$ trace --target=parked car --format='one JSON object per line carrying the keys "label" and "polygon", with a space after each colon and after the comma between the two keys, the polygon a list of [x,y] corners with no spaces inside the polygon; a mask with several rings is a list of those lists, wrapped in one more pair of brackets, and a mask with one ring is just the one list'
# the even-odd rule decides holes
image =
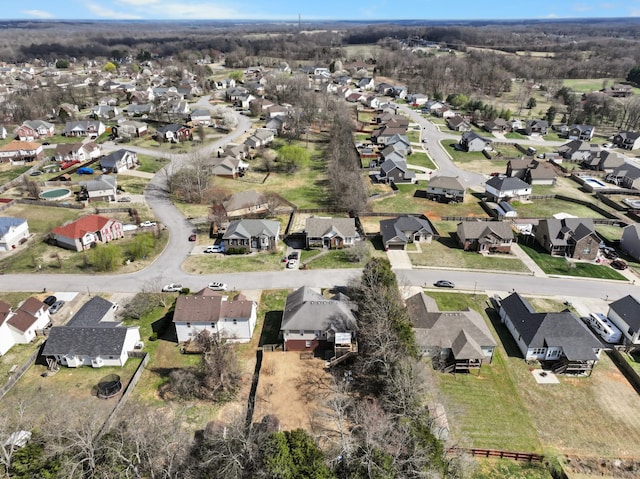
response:
{"label": "parked car", "polygon": [[141,222],[139,226],[142,227],[154,227],[156,226],[156,222],[153,222],[148,220],[146,221]]}
{"label": "parked car", "polygon": [[618,259],[618,255],[615,250],[611,249],[604,249],[603,252],[603,254],[607,259],[614,260]]}
{"label": "parked car", "polygon": [[52,144],[51,143],[47,141],[45,141],[41,144],[44,146],[48,146]]}
{"label": "parked car", "polygon": [[57,301],[57,297],[52,295],[46,297],[43,302],[49,306],[51,306]]}
{"label": "parked car", "polygon": [[627,263],[622,260],[618,259],[616,259],[610,263],[611,267],[618,270],[624,270],[628,268],[628,267]]}
{"label": "parked car", "polygon": [[191,242],[195,242],[197,238],[197,235],[194,233],[193,233],[189,235],[188,240]]}
{"label": "parked car", "polygon": [[605,148],[609,148],[613,147],[613,144],[610,142],[606,142],[601,145]]}
{"label": "parked car", "polygon": [[49,314],[55,314],[64,306],[65,302],[64,300],[58,300],[50,306],[49,310]]}
{"label": "parked car", "polygon": [[290,255],[289,253],[288,259],[291,260],[291,259],[298,260],[299,258],[299,252],[297,251],[293,251]]}
{"label": "parked car", "polygon": [[219,282],[212,282],[208,284],[208,288],[215,291],[223,291],[227,290],[227,286],[225,283]]}
{"label": "parked car", "polygon": [[455,284],[453,282],[446,280],[439,280],[434,283],[434,286],[438,287],[449,288],[455,288]]}
{"label": "parked car", "polygon": [[31,176],[37,176],[42,175],[43,172],[38,170],[35,170],[31,172],[28,174]]}
{"label": "parked car", "polygon": [[162,292],[180,292],[183,288],[184,287],[180,284],[175,283],[171,283],[166,285],[162,288]]}
{"label": "parked car", "polygon": [[204,251],[204,253],[221,253],[225,251],[225,248],[223,244],[219,244],[221,245],[211,245],[206,247]]}
{"label": "parked car", "polygon": [[90,175],[94,174],[94,170],[92,168],[86,167],[81,167],[77,169],[76,173],[79,175]]}
{"label": "parked car", "polygon": [[289,269],[292,269],[296,267],[298,263],[298,261],[299,260],[291,258],[293,259],[288,259],[286,267]]}

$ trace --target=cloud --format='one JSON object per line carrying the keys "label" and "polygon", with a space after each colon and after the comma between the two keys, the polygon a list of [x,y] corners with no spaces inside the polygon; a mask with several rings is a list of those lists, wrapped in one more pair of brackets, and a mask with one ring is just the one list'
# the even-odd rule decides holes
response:
{"label": "cloud", "polygon": [[[151,4],[147,9],[152,15],[156,15],[163,18],[184,19],[218,19],[241,18],[253,18],[249,12],[242,13],[234,9],[214,3],[189,4],[166,2]],[[261,15],[255,11],[254,15]]]}
{"label": "cloud", "polygon": [[86,8],[97,17],[105,18],[110,19],[138,19],[143,18],[139,15],[137,15],[130,13],[122,12],[118,12],[114,10],[107,8],[103,7],[100,5],[91,3],[87,3]]}
{"label": "cloud", "polygon": [[34,17],[44,19],[54,18],[54,14],[42,10],[37,10],[35,9],[31,10],[23,10],[19,12],[25,15]]}
{"label": "cloud", "polygon": [[573,4],[571,8],[572,11],[579,12],[584,12],[589,11],[593,9],[593,6],[582,3],[577,3],[579,4]]}

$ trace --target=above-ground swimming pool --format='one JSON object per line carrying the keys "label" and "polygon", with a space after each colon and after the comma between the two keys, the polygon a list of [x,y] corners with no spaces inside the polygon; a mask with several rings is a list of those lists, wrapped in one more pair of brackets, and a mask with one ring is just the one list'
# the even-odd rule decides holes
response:
{"label": "above-ground swimming pool", "polygon": [[71,190],[67,188],[58,188],[43,192],[39,195],[41,199],[52,201],[50,200],[57,200],[67,198],[72,194]]}

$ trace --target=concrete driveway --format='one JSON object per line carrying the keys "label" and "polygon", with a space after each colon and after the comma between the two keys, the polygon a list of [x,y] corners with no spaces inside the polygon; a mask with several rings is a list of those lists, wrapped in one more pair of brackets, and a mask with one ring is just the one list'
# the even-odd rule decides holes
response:
{"label": "concrete driveway", "polygon": [[390,263],[393,269],[412,269],[412,265],[408,253],[404,250],[391,250],[391,249],[386,252]]}

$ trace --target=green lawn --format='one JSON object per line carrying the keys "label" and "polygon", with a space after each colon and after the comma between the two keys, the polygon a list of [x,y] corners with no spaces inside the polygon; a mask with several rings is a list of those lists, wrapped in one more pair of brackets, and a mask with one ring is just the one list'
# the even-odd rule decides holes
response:
{"label": "green lawn", "polygon": [[[554,214],[562,212],[570,214],[580,218],[604,218],[603,216],[587,206],[554,198],[541,200],[537,199],[530,202],[520,202],[516,201],[512,202],[512,206],[517,210],[519,217],[524,218],[548,218],[553,216]],[[542,186],[537,189],[535,194],[555,194],[555,189]]]}
{"label": "green lawn", "polygon": [[384,251],[375,249],[371,243],[367,243],[368,253],[362,261],[358,262],[352,262],[349,258],[349,254],[347,250],[331,250],[321,256],[315,258],[309,262],[309,260],[305,260],[306,269],[328,269],[351,268],[362,268],[371,256],[383,257],[385,255]]}
{"label": "green lawn", "polygon": [[415,165],[423,167],[432,169],[436,169],[436,166],[428,155],[428,154],[419,151],[415,151],[407,157],[407,163],[410,165]]}
{"label": "green lawn", "polygon": [[[282,252],[267,252],[263,253],[254,253],[247,255],[190,255],[183,264],[182,269],[188,273],[197,274],[209,274],[215,272],[223,273],[238,272],[271,271],[277,271],[285,268],[282,258]],[[242,286],[240,285],[228,285],[232,289]]]}
{"label": "green lawn", "polygon": [[[286,290],[269,290],[262,293],[257,313],[258,318],[264,318],[258,344],[261,346],[265,344],[273,344],[278,343],[282,316],[286,298],[290,291]],[[256,328],[256,333],[258,332],[258,328]]]}
{"label": "green lawn", "polygon": [[409,253],[409,258],[414,266],[443,267],[483,270],[510,271],[515,272],[528,272],[527,266],[514,256],[498,254],[488,256],[484,256],[478,253],[465,251],[460,248],[455,239],[451,234],[455,229],[455,223],[445,222],[439,222],[434,225],[441,235],[440,239],[429,244],[421,244],[422,253]]}
{"label": "green lawn", "polygon": [[[464,447],[492,448],[513,451],[540,452],[542,448],[534,425],[518,392],[518,385],[513,381],[504,349],[497,347],[491,364],[483,365],[479,376],[475,374],[447,374],[433,373],[440,387],[452,432],[459,444]],[[440,310],[459,310],[469,307],[477,311],[488,321],[483,306],[488,298],[483,295],[474,296],[455,293],[427,293],[435,299]]]}
{"label": "green lawn", "polygon": [[134,194],[143,194],[146,187],[149,183],[150,179],[133,176],[123,175],[118,175],[118,185],[125,193]]}
{"label": "green lawn", "polygon": [[477,467],[470,479],[552,479],[552,475],[543,464],[537,463],[529,463],[504,459],[476,459]]}
{"label": "green lawn", "polygon": [[[32,165],[23,165],[21,166],[3,166],[0,170],[0,185],[3,185],[12,180],[16,178],[31,168]],[[32,178],[36,180],[39,178]]]}
{"label": "green lawn", "polygon": [[588,263],[573,263],[572,267],[568,261],[561,257],[552,256],[546,252],[542,251],[537,245],[533,246],[528,246],[521,243],[520,246],[535,262],[546,274],[605,279],[626,281],[625,277],[611,267],[607,266]]}
{"label": "green lawn", "polygon": [[150,156],[148,155],[138,154],[138,160],[140,164],[138,171],[150,173],[155,173],[160,170],[163,166],[167,164],[169,160],[162,158]]}

